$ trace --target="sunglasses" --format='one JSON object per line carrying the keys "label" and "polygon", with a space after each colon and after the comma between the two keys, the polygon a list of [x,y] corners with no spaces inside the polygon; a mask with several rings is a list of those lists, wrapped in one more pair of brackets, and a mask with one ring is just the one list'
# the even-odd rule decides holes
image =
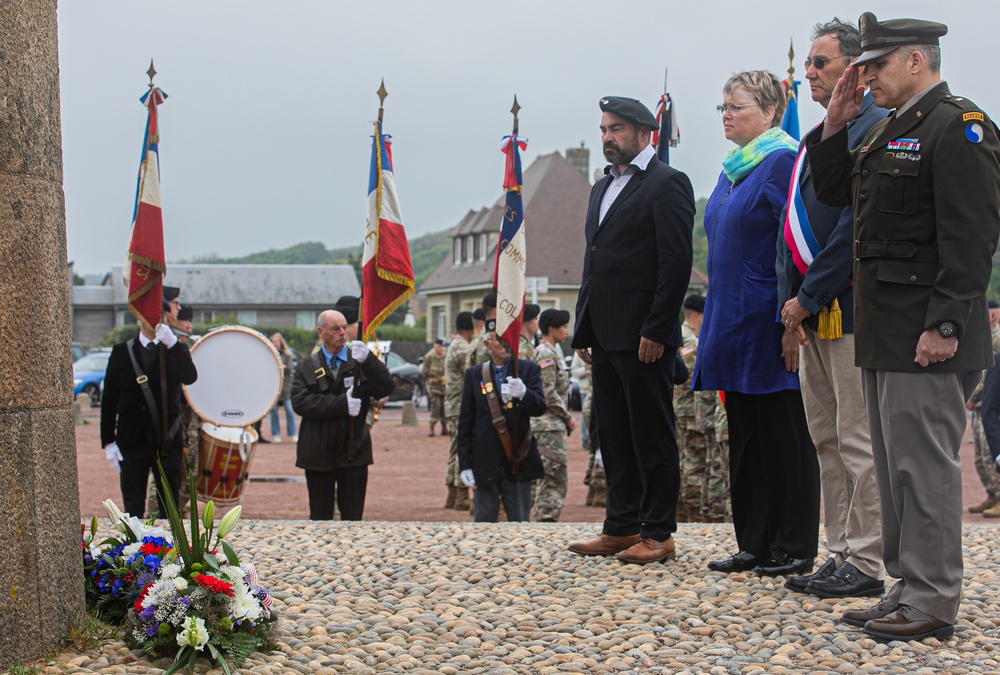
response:
{"label": "sunglasses", "polygon": [[848,58],[850,57],[843,56],[829,57],[820,55],[812,59],[807,58],[804,62],[804,65],[807,70],[810,66],[814,66],[818,70],[822,70],[828,64],[834,60]]}

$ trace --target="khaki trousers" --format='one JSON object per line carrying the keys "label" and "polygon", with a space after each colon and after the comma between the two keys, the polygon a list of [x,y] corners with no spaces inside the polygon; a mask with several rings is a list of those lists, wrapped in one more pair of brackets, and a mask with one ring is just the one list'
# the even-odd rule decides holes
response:
{"label": "khaki trousers", "polygon": [[981,371],[950,373],[906,373],[862,369],[863,388],[870,427],[881,507],[884,562],[888,575],[900,579],[887,594],[887,600],[909,605],[941,621],[954,623],[959,606],[963,573],[962,532],[962,477],[959,450],[967,422],[965,404],[982,375]]}
{"label": "khaki trousers", "polygon": [[862,392],[861,370],[854,363],[854,334],[846,334],[838,340],[819,340],[815,331],[804,327],[810,343],[800,349],[800,383],[809,431],[817,451],[823,500],[824,522],[828,548],[838,565],[848,561],[864,574],[879,579],[884,579],[879,503],[871,441]]}

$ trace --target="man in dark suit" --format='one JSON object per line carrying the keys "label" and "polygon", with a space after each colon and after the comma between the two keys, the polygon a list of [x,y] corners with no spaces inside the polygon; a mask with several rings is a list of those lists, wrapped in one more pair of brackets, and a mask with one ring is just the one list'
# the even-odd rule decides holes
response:
{"label": "man in dark suit", "polygon": [[[872,13],[860,17],[863,53],[845,72],[833,91],[825,122],[806,139],[817,198],[834,206],[853,205],[856,361],[861,368],[881,505],[884,562],[889,575],[899,579],[882,602],[867,610],[848,610],[841,618],[880,640],[915,640],[952,635],[960,601],[963,571],[962,532],[962,477],[959,449],[967,423],[965,404],[993,357],[985,296],[1000,228],[1000,140],[993,122],[968,99],[952,95],[940,76],[939,38],[948,31],[943,24],[910,19],[879,22]],[[865,87],[869,88],[878,106],[895,109],[891,116],[875,125],[858,148],[849,152],[847,124],[858,115]]]}
{"label": "man in dark suit", "polygon": [[[384,364],[360,341],[348,342],[349,320],[338,310],[326,310],[318,316],[317,327],[321,348],[297,364],[292,383],[291,396],[293,410],[302,417],[296,449],[296,467],[305,470],[311,520],[332,520],[335,500],[343,520],[362,520],[365,501],[369,466],[374,462],[369,427],[365,422],[371,401],[389,395],[394,389],[392,377]],[[358,382],[354,382],[356,362],[360,364]],[[348,443],[353,426],[354,443]]]}
{"label": "man in dark suit", "polygon": [[[865,418],[860,369],[854,363],[853,289],[850,278],[853,261],[853,210],[828,206],[817,201],[802,145],[795,165],[793,186],[782,220],[784,231],[777,237],[778,304],[785,329],[781,344],[786,367],[792,373],[798,368],[806,417],[819,462],[827,546],[832,556],[813,574],[787,577],[786,588],[827,598],[880,595],[884,589],[879,505],[869,428]],[[813,99],[826,109],[834,88],[848,62],[861,55],[860,33],[854,25],[836,20],[816,26],[805,73]],[[887,111],[875,105],[872,95],[866,93],[857,116],[847,125],[849,147],[857,147],[874,124],[886,116]]]}
{"label": "man in dark suit", "polygon": [[[157,485],[159,512],[162,518],[166,513],[161,495],[163,488],[156,464],[157,456],[161,460],[174,501],[178,502],[185,431],[180,424],[181,402],[181,385],[196,382],[197,372],[186,345],[180,343],[166,322],[166,315],[163,322],[157,325],[154,331],[143,325],[135,340],[114,345],[110,356],[103,385],[101,413],[101,442],[108,459],[120,473],[120,484],[125,512],[144,518],[147,481],[152,470]],[[179,288],[164,287],[164,312],[175,317],[180,307],[178,300]],[[162,431],[162,384],[160,363],[161,355],[164,360],[166,377],[167,441]]]}
{"label": "man in dark suit", "polygon": [[607,478],[607,512],[601,536],[591,541],[570,543],[570,550],[583,555],[617,555],[620,560],[641,564],[673,557],[679,482],[679,462],[672,406],[673,372],[676,349],[682,344],[679,325],[680,310],[689,281],[692,259],[692,231],[695,206],[689,178],[658,160],[648,139],[657,124],[650,111],[637,100],[607,96],[600,100],[602,143],[609,166],[604,177],[592,188],[585,227],[587,243],[572,346],[592,368],[593,391],[603,463]]}
{"label": "man in dark suit", "polygon": [[[457,452],[461,479],[466,486],[474,488],[474,522],[496,522],[501,498],[509,522],[529,520],[532,481],[544,477],[544,468],[531,427],[530,418],[542,416],[547,410],[539,364],[525,359],[517,359],[515,377],[509,347],[495,332],[495,319],[488,319],[482,342],[491,355],[490,361],[472,366],[465,371],[457,434]],[[499,426],[494,424],[493,406],[502,413],[503,423]]]}

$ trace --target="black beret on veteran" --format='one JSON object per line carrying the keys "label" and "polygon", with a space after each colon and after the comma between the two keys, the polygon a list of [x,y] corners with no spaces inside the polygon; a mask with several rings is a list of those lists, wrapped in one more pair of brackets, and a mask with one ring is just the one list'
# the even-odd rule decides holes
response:
{"label": "black beret on veteran", "polygon": [[940,37],[946,34],[948,30],[947,26],[940,23],[915,19],[893,19],[880,22],[872,12],[866,12],[858,19],[862,42],[862,54],[853,65],[862,65],[877,59],[905,45],[938,45]]}
{"label": "black beret on veteran", "polygon": [[612,113],[626,120],[641,126],[645,126],[651,129],[657,129],[659,126],[653,115],[646,106],[637,100],[629,98],[613,96],[607,96],[600,99],[599,104],[602,111]]}

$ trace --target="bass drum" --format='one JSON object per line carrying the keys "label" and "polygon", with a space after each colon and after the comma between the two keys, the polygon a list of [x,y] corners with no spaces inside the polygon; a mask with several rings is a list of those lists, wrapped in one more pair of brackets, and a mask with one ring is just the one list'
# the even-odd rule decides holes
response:
{"label": "bass drum", "polygon": [[282,389],[283,377],[283,365],[277,351],[269,340],[260,332],[241,326],[224,326],[207,333],[197,341],[191,349],[191,356],[198,373],[196,382],[184,387],[185,396],[191,407],[203,420],[222,427],[246,427],[263,418],[275,405]]}

